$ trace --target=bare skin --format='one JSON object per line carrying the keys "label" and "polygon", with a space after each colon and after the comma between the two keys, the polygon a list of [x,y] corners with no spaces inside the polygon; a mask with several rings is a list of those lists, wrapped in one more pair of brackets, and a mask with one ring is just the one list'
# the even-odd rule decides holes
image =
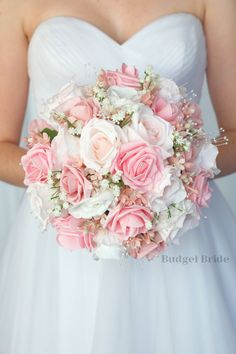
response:
{"label": "bare skin", "polygon": [[184,0],[180,1],[130,0],[81,0],[80,2],[73,0],[66,2],[62,0],[0,0],[0,71],[1,75],[0,86],[0,179],[8,183],[19,186],[24,186],[23,182],[24,174],[19,162],[25,150],[18,146],[26,107],[29,84],[29,79],[27,73],[27,54],[28,44],[36,27],[42,22],[50,17],[63,15],[81,18],[91,23],[106,33],[118,43],[123,43],[135,33],[146,25],[159,17],[178,12],[187,12],[199,17],[203,24],[206,37],[208,58],[207,77],[210,94],[219,125],[225,128],[230,141],[229,145],[220,147],[220,152],[216,161],[221,171],[221,175],[226,175],[236,171],[236,120],[235,116],[236,106],[235,94],[236,76],[236,30],[235,26],[236,6],[236,0],[202,0],[194,1]]}

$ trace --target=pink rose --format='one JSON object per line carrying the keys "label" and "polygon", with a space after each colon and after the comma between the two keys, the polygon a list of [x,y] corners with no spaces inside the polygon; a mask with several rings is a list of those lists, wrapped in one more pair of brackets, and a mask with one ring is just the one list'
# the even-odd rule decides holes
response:
{"label": "pink rose", "polygon": [[200,207],[206,207],[208,206],[207,202],[210,198],[212,193],[212,189],[210,188],[208,180],[210,176],[209,172],[202,171],[193,179],[193,183],[188,187],[187,185],[186,187],[188,194],[188,199],[189,199]]}
{"label": "pink rose", "polygon": [[115,234],[122,240],[126,240],[130,237],[134,237],[139,234],[147,232],[147,223],[150,223],[153,217],[153,216],[149,208],[139,205],[135,205],[122,207],[121,205],[117,205],[114,209],[110,211],[107,218],[104,226],[107,227],[110,232]]}
{"label": "pink rose", "polygon": [[103,79],[107,84],[107,86],[111,86],[115,85],[117,86],[133,88],[137,90],[141,90],[141,86],[138,75],[138,71],[135,67],[129,66],[124,63],[123,63],[119,72],[119,70],[113,71],[109,70],[103,73]]}
{"label": "pink rose", "polygon": [[74,204],[79,203],[82,199],[90,197],[92,189],[92,184],[88,181],[84,175],[82,170],[74,166],[68,164],[63,167],[62,172],[60,183],[61,190],[65,192],[67,196],[67,201]]}
{"label": "pink rose", "polygon": [[53,160],[51,147],[48,145],[36,144],[25,154],[27,155],[22,156],[21,161],[23,168],[25,172],[25,177],[24,181],[25,185],[29,185],[36,182],[47,183],[48,174],[49,170],[53,168]]}
{"label": "pink rose", "polygon": [[69,215],[68,216],[55,218],[52,221],[52,225],[56,228],[57,232],[57,242],[64,248],[70,250],[74,250],[83,248],[91,249],[97,246],[93,239],[95,233],[91,232],[85,232],[83,225],[84,219],[77,219]]}
{"label": "pink rose", "polygon": [[94,98],[85,98],[78,96],[79,97],[74,97],[68,100],[62,105],[61,109],[68,117],[68,118],[72,124],[73,123],[78,120],[82,121],[83,124],[87,123],[89,120],[96,116],[99,111],[99,107],[97,103],[92,99]]}
{"label": "pink rose", "polygon": [[[137,138],[133,138],[137,132],[147,143],[158,146],[162,148],[163,158],[172,155],[173,153],[172,149],[173,145],[173,139],[172,135],[173,131],[173,127],[170,123],[156,115],[153,112],[149,107],[143,106],[145,107],[140,108],[139,113],[132,120],[132,124],[123,128],[123,131],[130,131],[128,139],[131,141],[137,140]],[[134,129],[133,133],[131,129]]]}
{"label": "pink rose", "polygon": [[134,189],[137,189],[143,192],[151,191],[156,183],[161,177],[164,168],[163,161],[159,147],[155,146],[152,147],[143,141],[132,142],[126,143],[120,146],[117,154],[112,166],[111,173],[113,174],[120,170],[123,173],[122,178],[124,183]]}
{"label": "pink rose", "polygon": [[154,113],[163,119],[167,121],[173,125],[175,125],[183,120],[183,114],[179,108],[177,104],[168,102],[163,98],[158,95],[156,95],[152,103],[151,107]]}

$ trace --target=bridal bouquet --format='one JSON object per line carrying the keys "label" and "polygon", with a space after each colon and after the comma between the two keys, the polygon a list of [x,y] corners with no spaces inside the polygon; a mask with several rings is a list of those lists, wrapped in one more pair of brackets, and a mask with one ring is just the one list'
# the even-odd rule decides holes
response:
{"label": "bridal bouquet", "polygon": [[206,206],[211,196],[209,181],[218,171],[216,167],[216,158],[218,150],[204,132],[200,108],[189,96],[184,87],[178,87],[174,81],[155,74],[151,67],[147,67],[142,77],[136,68],[123,64],[119,70],[101,70],[93,86],[79,86],[74,82],[68,83],[53,97],[46,102],[43,119],[36,119],[31,122],[27,139],[28,152],[22,158],[21,162],[25,172],[25,182],[33,211],[40,220],[45,229],[49,223],[56,229],[58,243],[63,247],[70,250],[85,248],[90,251],[95,259],[104,258],[118,259],[129,256],[138,259],[145,257],[150,260],[157,256],[172,242],[176,242],[181,234],[194,227],[199,223],[201,208]]}

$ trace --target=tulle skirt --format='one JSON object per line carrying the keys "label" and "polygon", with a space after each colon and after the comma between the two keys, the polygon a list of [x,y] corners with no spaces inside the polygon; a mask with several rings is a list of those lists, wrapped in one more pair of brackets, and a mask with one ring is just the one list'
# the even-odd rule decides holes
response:
{"label": "tulle skirt", "polygon": [[0,264],[0,354],[224,354],[236,354],[236,303],[235,299],[236,287],[236,223],[230,210],[214,183],[215,190],[209,208],[205,209],[200,226],[181,237],[180,245],[173,245],[161,256],[151,261],[130,259],[114,260],[94,260],[86,250],[70,252],[57,245],[55,232],[50,226],[46,232],[41,232],[37,221],[31,213],[26,195],[24,195],[2,253]]}

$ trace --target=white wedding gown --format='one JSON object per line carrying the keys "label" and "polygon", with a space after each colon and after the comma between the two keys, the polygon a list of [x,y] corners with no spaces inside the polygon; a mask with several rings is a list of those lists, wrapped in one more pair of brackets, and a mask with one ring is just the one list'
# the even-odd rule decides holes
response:
{"label": "white wedding gown", "polygon": [[[236,223],[227,205],[213,182],[214,193],[209,207],[204,210],[200,226],[184,235],[179,246],[171,246],[165,255],[175,257],[176,262],[164,262],[162,255],[152,261],[136,261],[132,259],[95,261],[86,250],[70,252],[57,245],[55,232],[50,226],[47,232],[41,233],[37,219],[31,213],[26,195],[24,195],[2,253],[0,272],[0,354],[236,354],[236,348],[236,278]],[[93,25],[78,18],[67,16],[55,16],[44,21],[36,29],[31,40],[28,53],[28,67],[30,79],[31,109],[39,114],[43,100],[56,93],[69,80],[76,79],[79,84],[92,83],[100,67],[114,69],[120,67],[122,62],[134,65],[141,71],[150,63],[160,75],[172,78],[195,92],[199,102],[207,59],[204,33],[200,20],[192,14],[179,13],[161,17],[143,28],[121,45]],[[192,264],[176,263],[179,258],[194,256]],[[215,262],[203,262],[203,257],[218,256]],[[221,262],[220,256],[228,258]]]}

